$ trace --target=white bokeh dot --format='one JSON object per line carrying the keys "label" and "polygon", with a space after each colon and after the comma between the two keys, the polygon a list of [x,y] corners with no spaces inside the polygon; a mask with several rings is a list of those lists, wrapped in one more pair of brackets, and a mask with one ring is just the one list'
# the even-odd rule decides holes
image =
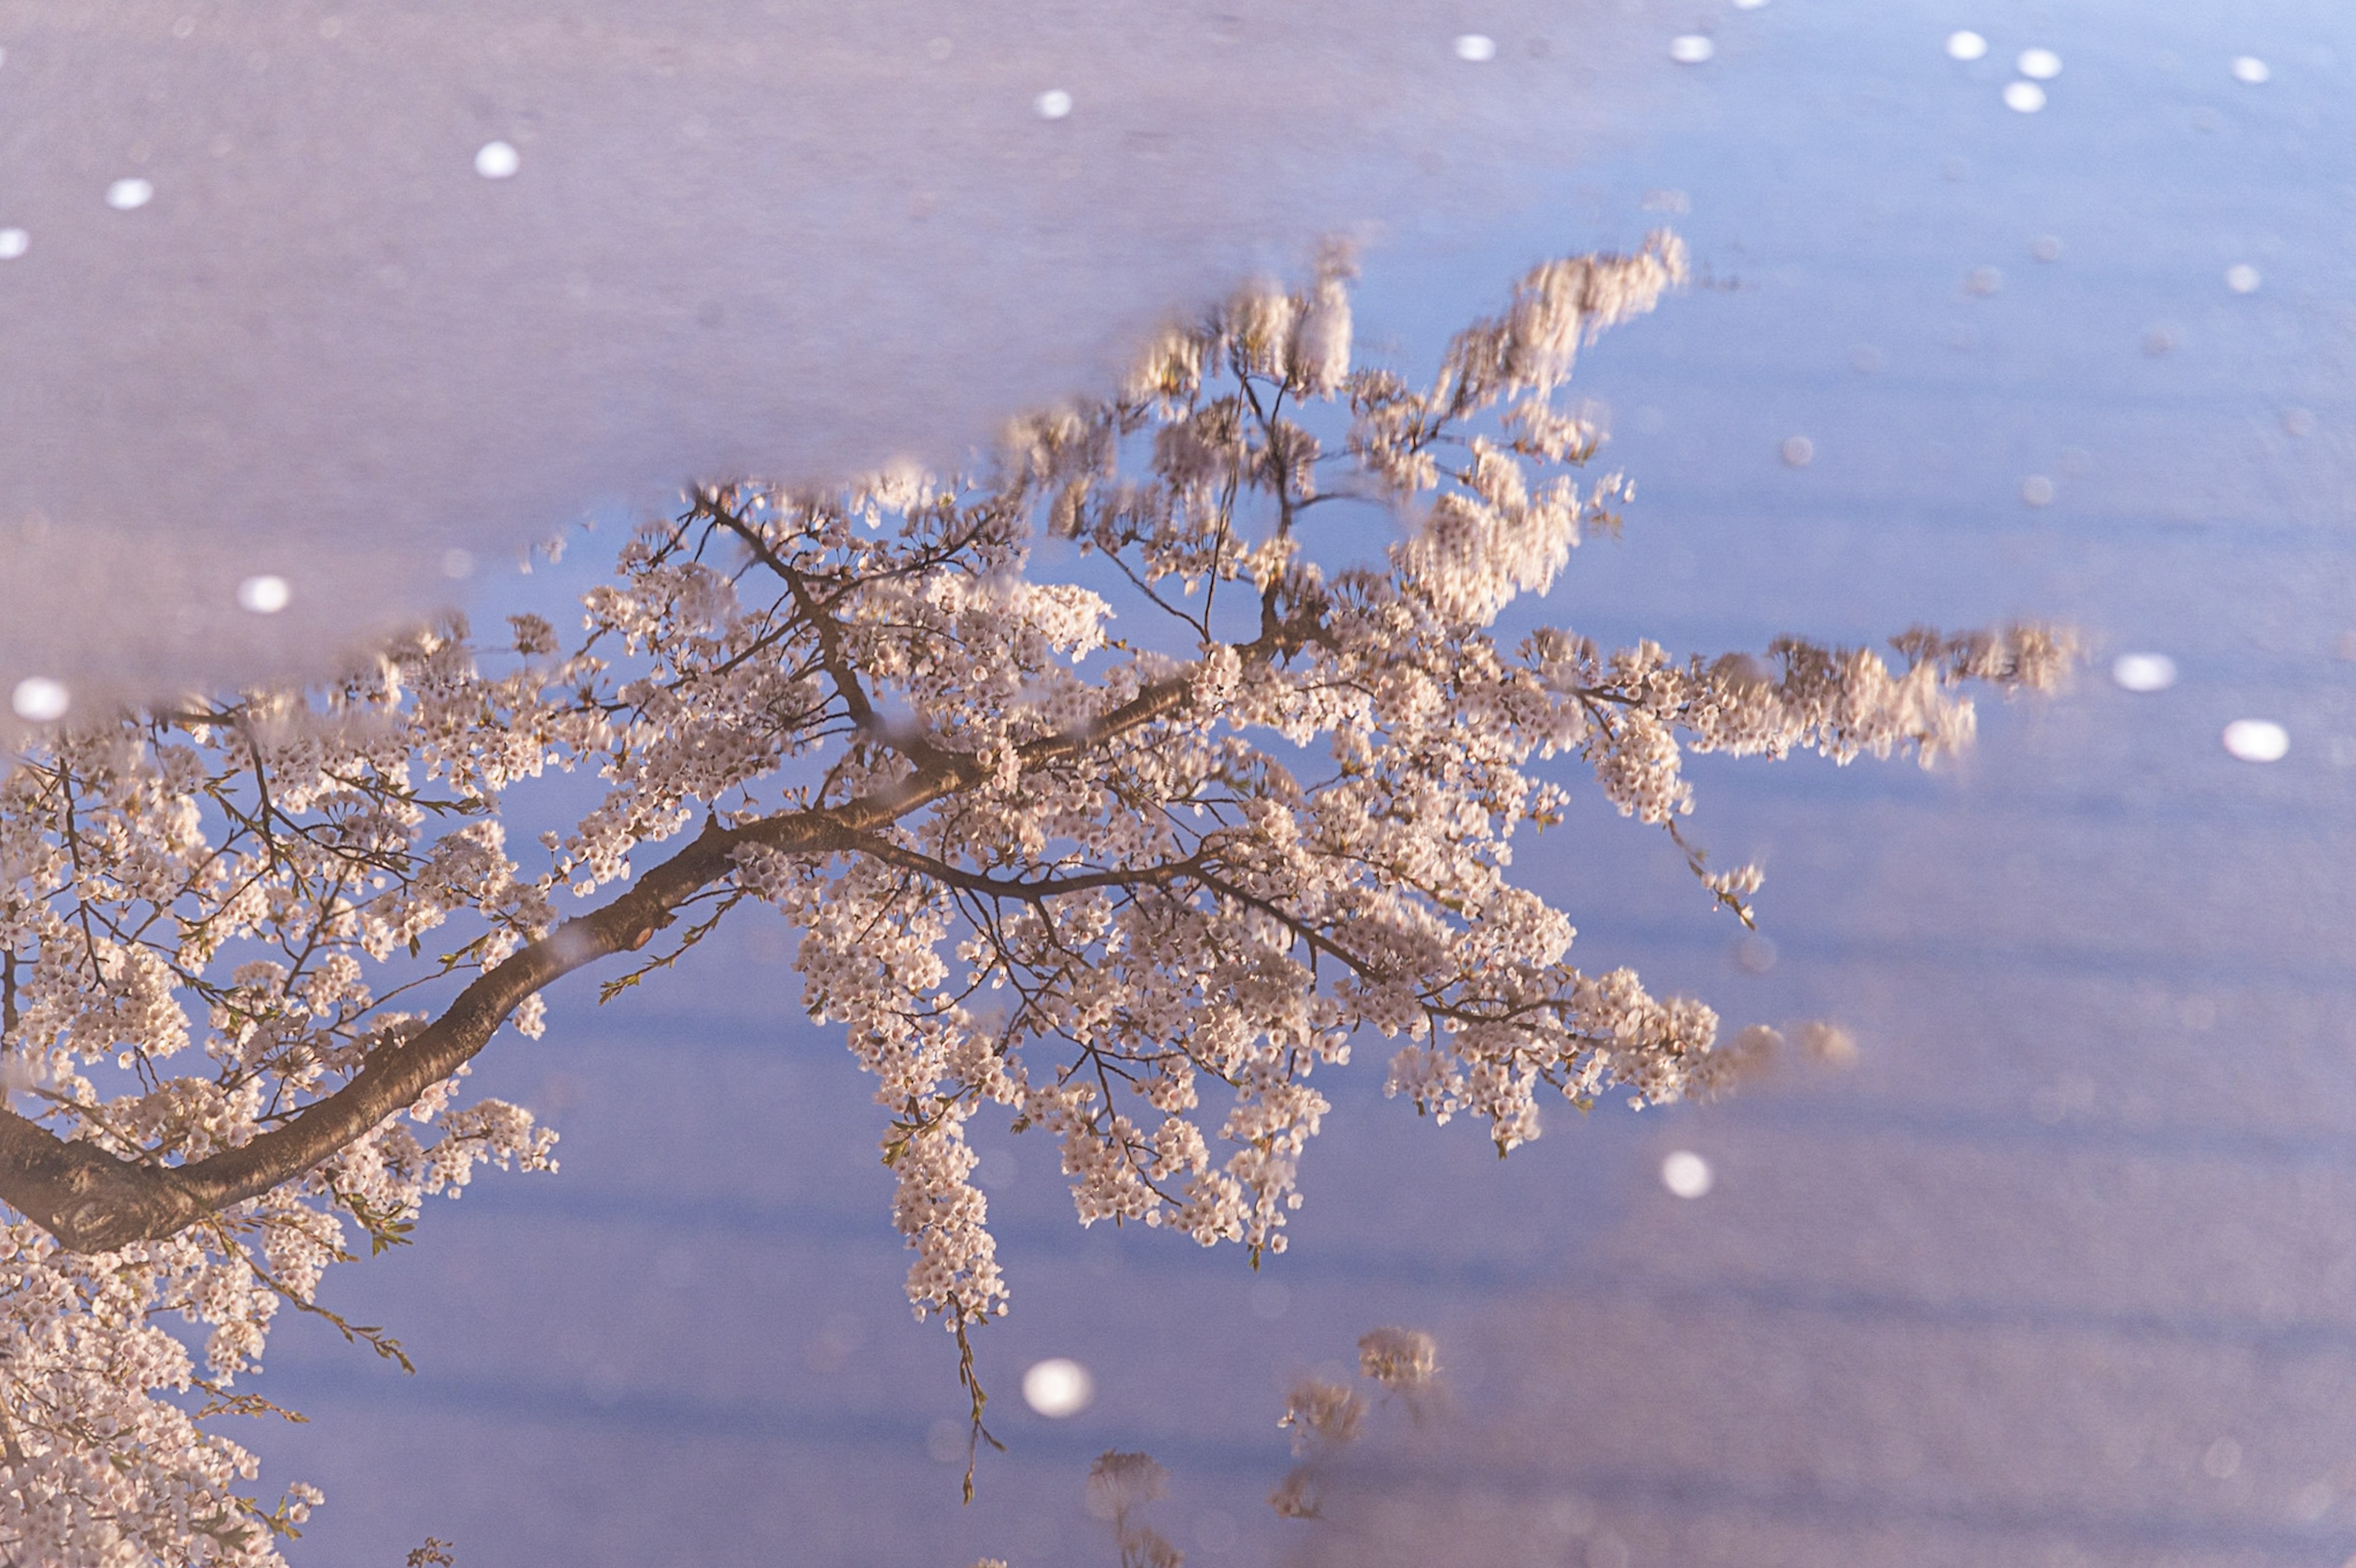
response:
{"label": "white bokeh dot", "polygon": [[2245,263],[2238,263],[2228,268],[2223,275],[2225,283],[2229,290],[2237,294],[2246,294],[2255,292],[2261,285],[2262,278],[2257,269]]}
{"label": "white bokeh dot", "polygon": [[23,257],[29,248],[29,233],[21,227],[0,227],[0,261],[15,260]]}
{"label": "white bokeh dot", "polygon": [[2157,692],[2169,688],[2177,682],[2178,671],[2175,662],[2168,655],[2147,652],[2124,653],[2114,660],[2111,669],[2113,681],[2124,690],[2138,693]]}
{"label": "white bokeh dot", "polygon": [[2225,726],[2222,737],[2225,750],[2237,759],[2256,763],[2270,763],[2281,760],[2290,748],[2286,729],[2279,723],[2265,720],[2244,719],[2235,720]]}
{"label": "white bokeh dot", "polygon": [[1066,1358],[1049,1358],[1034,1363],[1023,1373],[1022,1387],[1025,1401],[1035,1413],[1052,1419],[1070,1417],[1087,1407],[1093,1396],[1093,1379],[1084,1365]]}
{"label": "white bokeh dot", "polygon": [[1732,0],[1737,9],[1750,10],[1762,8],[1768,4],[1770,0]]}
{"label": "white bokeh dot", "polygon": [[1783,461],[1788,465],[1795,468],[1807,466],[1812,463],[1815,453],[1814,443],[1805,435],[1794,435],[1786,439],[1781,445],[1780,452]]}
{"label": "white bokeh dot", "polygon": [[1698,1199],[1708,1194],[1713,1184],[1713,1174],[1708,1161],[1693,1151],[1682,1149],[1671,1152],[1664,1160],[1659,1172],[1664,1185],[1675,1197],[1689,1200]]}
{"label": "white bokeh dot", "polygon": [[520,154],[510,143],[496,140],[484,144],[475,155],[474,166],[477,175],[486,179],[505,179],[518,174],[520,165]]}
{"label": "white bokeh dot", "polygon": [[241,608],[251,613],[264,614],[276,613],[285,608],[291,596],[289,584],[284,577],[272,574],[262,574],[246,578],[238,585],[237,601]]}
{"label": "white bokeh dot", "polygon": [[2040,507],[2051,505],[2056,497],[2057,487],[2053,480],[2044,475],[2032,475],[2022,482],[2021,497],[2026,505]]}
{"label": "white bokeh dot", "polygon": [[2062,61],[2054,51],[2040,47],[2023,50],[2016,59],[2016,68],[2021,75],[2038,80],[2049,80],[2058,76],[2062,69]]}
{"label": "white bokeh dot", "polygon": [[1483,34],[1468,33],[1457,37],[1453,42],[1454,53],[1459,59],[1475,63],[1491,61],[1496,54],[1496,44],[1493,37]]}
{"label": "white bokeh dot", "polygon": [[120,211],[131,210],[145,206],[155,193],[152,183],[142,177],[129,176],[112,181],[106,190],[105,200],[109,207]]}
{"label": "white bokeh dot", "polygon": [[1968,62],[1983,59],[1990,48],[1987,38],[1976,31],[1958,30],[1949,35],[1944,45],[1946,54],[1953,59]]}
{"label": "white bokeh dot", "polygon": [[70,709],[70,695],[63,684],[48,677],[33,677],[18,680],[12,691],[12,709],[20,719],[37,723],[51,722],[62,718]]}
{"label": "white bokeh dot", "polygon": [[1706,36],[1696,34],[1684,34],[1672,38],[1669,50],[1671,59],[1677,63],[1689,65],[1704,63],[1714,58],[1714,42]]}
{"label": "white bokeh dot", "polygon": [[2255,57],[2244,55],[2237,58],[2232,62],[2231,71],[2235,80],[2247,85],[2260,85],[2270,80],[2271,70],[2265,61]]}
{"label": "white bokeh dot", "polygon": [[1065,118],[1071,112],[1074,103],[1073,96],[1067,91],[1060,89],[1051,89],[1039,94],[1034,101],[1034,111],[1040,118],[1052,121]]}
{"label": "white bokeh dot", "polygon": [[2046,106],[2047,95],[2043,89],[2029,81],[2013,81],[2003,89],[2002,101],[2008,108],[2021,113],[2035,113]]}

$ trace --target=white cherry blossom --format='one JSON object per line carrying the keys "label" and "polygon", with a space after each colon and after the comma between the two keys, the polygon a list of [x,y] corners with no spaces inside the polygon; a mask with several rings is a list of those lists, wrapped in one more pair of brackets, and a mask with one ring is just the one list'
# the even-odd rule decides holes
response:
{"label": "white cherry blossom", "polygon": [[[636,535],[575,613],[517,616],[501,648],[453,622],[409,633],[320,683],[84,714],[36,731],[0,786],[0,987],[11,1107],[1,1110],[0,1339],[0,1555],[48,1564],[268,1564],[318,1495],[254,1500],[255,1461],[213,1429],[217,1414],[263,1408],[245,1391],[281,1310],[310,1311],[328,1264],[407,1241],[428,1197],[462,1191],[480,1165],[552,1169],[554,1136],[521,1108],[466,1094],[467,1063],[503,1027],[544,1028],[541,989],[578,967],[626,956],[608,993],[665,967],[723,919],[781,919],[793,930],[801,1002],[872,1073],[913,1310],[956,1333],[980,1430],[969,1331],[1009,1305],[966,1130],[980,1115],[1056,1147],[1080,1222],[1133,1222],[1280,1253],[1330,1077],[1381,1041],[1387,1090],[1435,1118],[1480,1117],[1502,1153],[1540,1136],[1548,1106],[1622,1090],[1643,1104],[1723,1089],[1741,1066],[1702,1001],[1653,996],[1631,971],[1576,968],[1572,916],[1594,890],[1517,885],[1515,841],[1558,825],[1583,771],[1620,813],[1673,835],[1708,900],[1750,921],[1755,869],[1712,869],[1687,839],[1689,752],[1933,758],[1972,736],[1965,681],[2042,688],[2068,664],[2068,639],[2036,628],[1897,637],[1885,653],[1783,639],[1754,656],[1603,647],[1567,627],[1502,634],[1501,616],[1558,581],[1587,534],[1618,528],[1629,485],[1587,472],[1603,434],[1552,400],[1600,330],[1646,312],[1685,275],[1682,246],[1657,235],[1637,254],[1550,262],[1453,342],[1430,382],[1352,364],[1346,258],[1333,253],[1301,292],[1254,287],[1159,340],[1120,392],[1019,421],[994,459],[961,477],[900,472],[834,490],[743,482],[702,487]],[[552,769],[586,770],[605,786],[585,814],[537,834],[531,785]],[[1370,1339],[1369,1373],[1408,1394],[1431,1372],[1428,1340]],[[1354,1420],[1348,1399],[1299,1395],[1296,1429],[1332,1436]],[[1063,581],[1033,564],[1049,537],[1078,552]],[[340,1326],[398,1358],[380,1329]]]}

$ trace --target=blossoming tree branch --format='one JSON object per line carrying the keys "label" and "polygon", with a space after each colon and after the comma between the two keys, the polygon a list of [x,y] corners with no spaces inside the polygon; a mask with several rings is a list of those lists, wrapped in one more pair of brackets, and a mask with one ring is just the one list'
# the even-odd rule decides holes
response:
{"label": "blossoming tree branch", "polygon": [[[1304,1147],[1328,1107],[1312,1077],[1388,1039],[1387,1088],[1436,1117],[1479,1116],[1502,1153],[1537,1136],[1547,1098],[1584,1105],[1615,1084],[1653,1104],[1710,1087],[1729,1061],[1708,1007],[1571,965],[1569,918],[1507,872],[1514,837],[1556,821],[1583,770],[1621,811],[1678,836],[1687,752],[1935,755],[1970,735],[1965,681],[2044,688],[2068,658],[2063,640],[2033,628],[1897,637],[1893,656],[1782,640],[1757,656],[1675,658],[1649,642],[1611,652],[1561,628],[1505,639],[1500,613],[1553,583],[1584,533],[1617,526],[1622,480],[1583,477],[1601,432],[1552,401],[1582,346],[1680,281],[1682,249],[1657,236],[1637,254],[1565,260],[1530,272],[1502,314],[1459,335],[1429,385],[1353,365],[1345,269],[1336,261],[1298,294],[1257,288],[1160,341],[1121,392],[1023,421],[986,472],[948,483],[905,474],[840,490],[716,485],[631,540],[570,632],[519,615],[509,648],[477,647],[455,623],[370,650],[333,680],[80,719],[37,734],[0,786],[0,990],[10,1108],[0,1108],[0,1551],[15,1563],[267,1563],[317,1496],[300,1485],[270,1508],[246,1495],[255,1461],[217,1429],[220,1415],[268,1407],[240,1392],[282,1307],[310,1311],[328,1264],[403,1241],[426,1196],[459,1188],[479,1162],[543,1168],[555,1137],[520,1107],[464,1095],[466,1064],[505,1027],[538,1036],[547,986],[600,965],[608,993],[658,970],[748,902],[791,923],[803,1003],[874,1075],[915,1309],[964,1333],[1008,1305],[965,1127],[985,1113],[1058,1144],[1078,1212],[1280,1252]],[[604,798],[570,827],[511,846],[502,820],[551,768],[594,770]],[[1758,875],[1687,852],[1706,894],[1745,920]],[[1041,537],[1059,539],[1090,587],[1033,575]],[[195,1351],[163,1325],[201,1324]]]}

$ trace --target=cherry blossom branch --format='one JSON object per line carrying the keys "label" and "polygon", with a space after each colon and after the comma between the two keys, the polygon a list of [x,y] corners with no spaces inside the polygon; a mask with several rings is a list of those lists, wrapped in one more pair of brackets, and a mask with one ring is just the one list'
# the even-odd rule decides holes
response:
{"label": "cherry blossom branch", "polygon": [[[372,1052],[348,1084],[238,1147],[181,1166],[121,1158],[85,1140],[65,1140],[37,1122],[0,1106],[0,1200],[37,1223],[71,1251],[92,1253],[170,1236],[215,1213],[296,1179],[415,1103],[478,1052],[515,1008],[554,980],[597,959],[642,947],[691,898],[733,873],[739,850],[755,848],[787,854],[872,851],[873,831],[923,806],[985,783],[997,769],[975,754],[936,752],[934,762],[900,784],[834,807],[781,814],[724,828],[712,817],[693,842],[648,871],[604,909],[566,922],[477,976],[433,1023]],[[1194,684],[1190,675],[1156,682],[1090,725],[1033,740],[1016,749],[1020,764],[1036,766],[1074,757],[1169,715],[1185,704]]]}

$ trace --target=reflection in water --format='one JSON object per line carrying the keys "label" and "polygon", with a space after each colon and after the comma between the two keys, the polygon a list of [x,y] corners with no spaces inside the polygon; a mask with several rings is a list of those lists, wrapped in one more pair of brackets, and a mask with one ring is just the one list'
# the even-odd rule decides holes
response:
{"label": "reflection in water", "polygon": [[[1724,819],[1730,848],[1774,851],[1782,961],[1755,970],[1672,906],[1623,936],[1632,962],[1691,974],[1783,1016],[1837,1002],[1874,1047],[1855,1079],[1837,1086],[1779,1086],[1667,1124],[1602,1111],[1500,1169],[1484,1149],[1411,1138],[1374,1115],[1314,1200],[1320,1228],[1271,1277],[1126,1239],[1063,1240],[1055,1182],[1032,1210],[992,1194],[1038,1286],[1043,1337],[983,1347],[1010,1369],[1058,1344],[1121,1385],[1066,1426],[1018,1433],[970,1511],[926,1459],[936,1348],[879,1330],[805,1377],[802,1328],[834,1313],[879,1325],[902,1261],[871,1234],[862,1094],[790,1080],[833,1042],[779,1023],[732,967],[672,1009],[572,1019],[614,1100],[682,1135],[584,1114],[566,1122],[575,1196],[473,1194],[451,1225],[490,1284],[447,1287],[423,1249],[380,1289],[435,1355],[397,1399],[292,1346],[273,1369],[315,1410],[281,1465],[305,1474],[319,1460],[337,1505],[314,1532],[324,1559],[366,1526],[396,1562],[412,1520],[467,1521],[477,1541],[525,1539],[581,1562],[961,1562],[995,1518],[1019,1568],[1102,1561],[1101,1537],[1056,1514],[1107,1446],[1155,1446],[1176,1470],[1199,1564],[1267,1561],[1271,1380],[1314,1356],[1371,1295],[1465,1320],[1447,1344],[1486,1375],[1454,1445],[1392,1475],[1389,1541],[1352,1561],[1457,1565],[2337,1563],[2354,1547],[2345,673],[2322,664],[2346,620],[2344,549],[2319,496],[2337,505],[2349,404],[2329,364],[2346,349],[2309,201],[2345,72],[2259,26],[2189,42],[2157,13],[2129,33],[2082,17],[2067,101],[2033,125],[1997,104],[1994,79],[1949,70],[1920,20],[1765,14],[1809,47],[1739,78],[1733,48],[1690,80],[1730,96],[1727,123],[1774,155],[1747,165],[1740,144],[1647,163],[1601,197],[1573,191],[1548,225],[1639,223],[1637,192],[1688,188],[1719,262],[1746,291],[1683,305],[1659,354],[1612,348],[1612,395],[1674,417],[1627,421],[1618,433],[1648,507],[1625,541],[1581,564],[1577,617],[1668,614],[1730,645],[1773,625],[1857,626],[1894,601],[1931,616],[2062,610],[2109,634],[2114,646],[2169,648],[2194,673],[2177,695],[2148,704],[2086,695],[2042,720],[1997,713],[1968,775],[1783,781]],[[726,1261],[682,1344],[675,1308],[636,1318],[582,1258],[633,1251],[685,1228]],[[534,1331],[552,1291],[630,1348],[639,1396],[608,1409],[574,1396]],[[1966,267],[2057,226],[2069,261],[2020,272],[1946,358],[1942,305]],[[1902,85],[1916,116],[1870,120],[1872,158],[1844,163],[1821,127],[1867,70]],[[1842,454],[1808,476],[1804,513],[1744,497],[1760,460],[1795,427]],[[1658,1183],[1665,1147],[1690,1140],[1743,1178],[1702,1203],[1679,1204]],[[1655,869],[1599,832],[1555,868],[1640,889]],[[2219,751],[2221,727],[2269,713],[2288,742],[2276,766],[2244,768]],[[1841,345],[1872,340],[1871,400],[1841,401]],[[2263,93],[2227,80],[2229,46],[2265,48],[2278,68]],[[2069,508],[2023,513],[2019,476],[2069,479]],[[2222,298],[2220,268],[2263,261],[2275,286]],[[1652,586],[1665,550],[1701,560],[1670,595]],[[1775,102],[1806,103],[1819,128],[1778,140]],[[229,606],[242,559],[204,580],[206,606]],[[2155,653],[2123,690],[2158,691],[2176,662]],[[2120,167],[2113,133],[2155,148],[2150,165]],[[365,1426],[380,1447],[334,1450],[328,1434]],[[2056,449],[2079,441],[2100,453],[2090,477]]]}
{"label": "reflection in water", "polygon": [[177,0],[132,0],[89,13],[28,8],[8,16],[0,166],[0,324],[16,375],[0,382],[0,532],[46,521],[209,553],[266,548],[321,610],[270,627],[207,625],[159,648],[146,631],[220,601],[134,574],[65,625],[29,626],[76,584],[38,558],[0,574],[0,681],[37,673],[151,691],[316,667],[389,619],[433,613],[448,594],[434,562],[453,546],[500,560],[579,518],[660,505],[691,473],[830,476],[904,457],[953,466],[1011,414],[1107,374],[1158,321],[1255,272],[1294,265],[1324,232],[1356,232],[1427,251],[1468,218],[1529,204],[1526,168],[1628,133],[1671,75],[1665,0],[1504,0],[1466,34],[1420,6],[1293,0],[1277,5],[1042,7],[1021,0],[927,0],[884,10],[790,0],[665,8],[490,0],[455,14],[192,9]]}

